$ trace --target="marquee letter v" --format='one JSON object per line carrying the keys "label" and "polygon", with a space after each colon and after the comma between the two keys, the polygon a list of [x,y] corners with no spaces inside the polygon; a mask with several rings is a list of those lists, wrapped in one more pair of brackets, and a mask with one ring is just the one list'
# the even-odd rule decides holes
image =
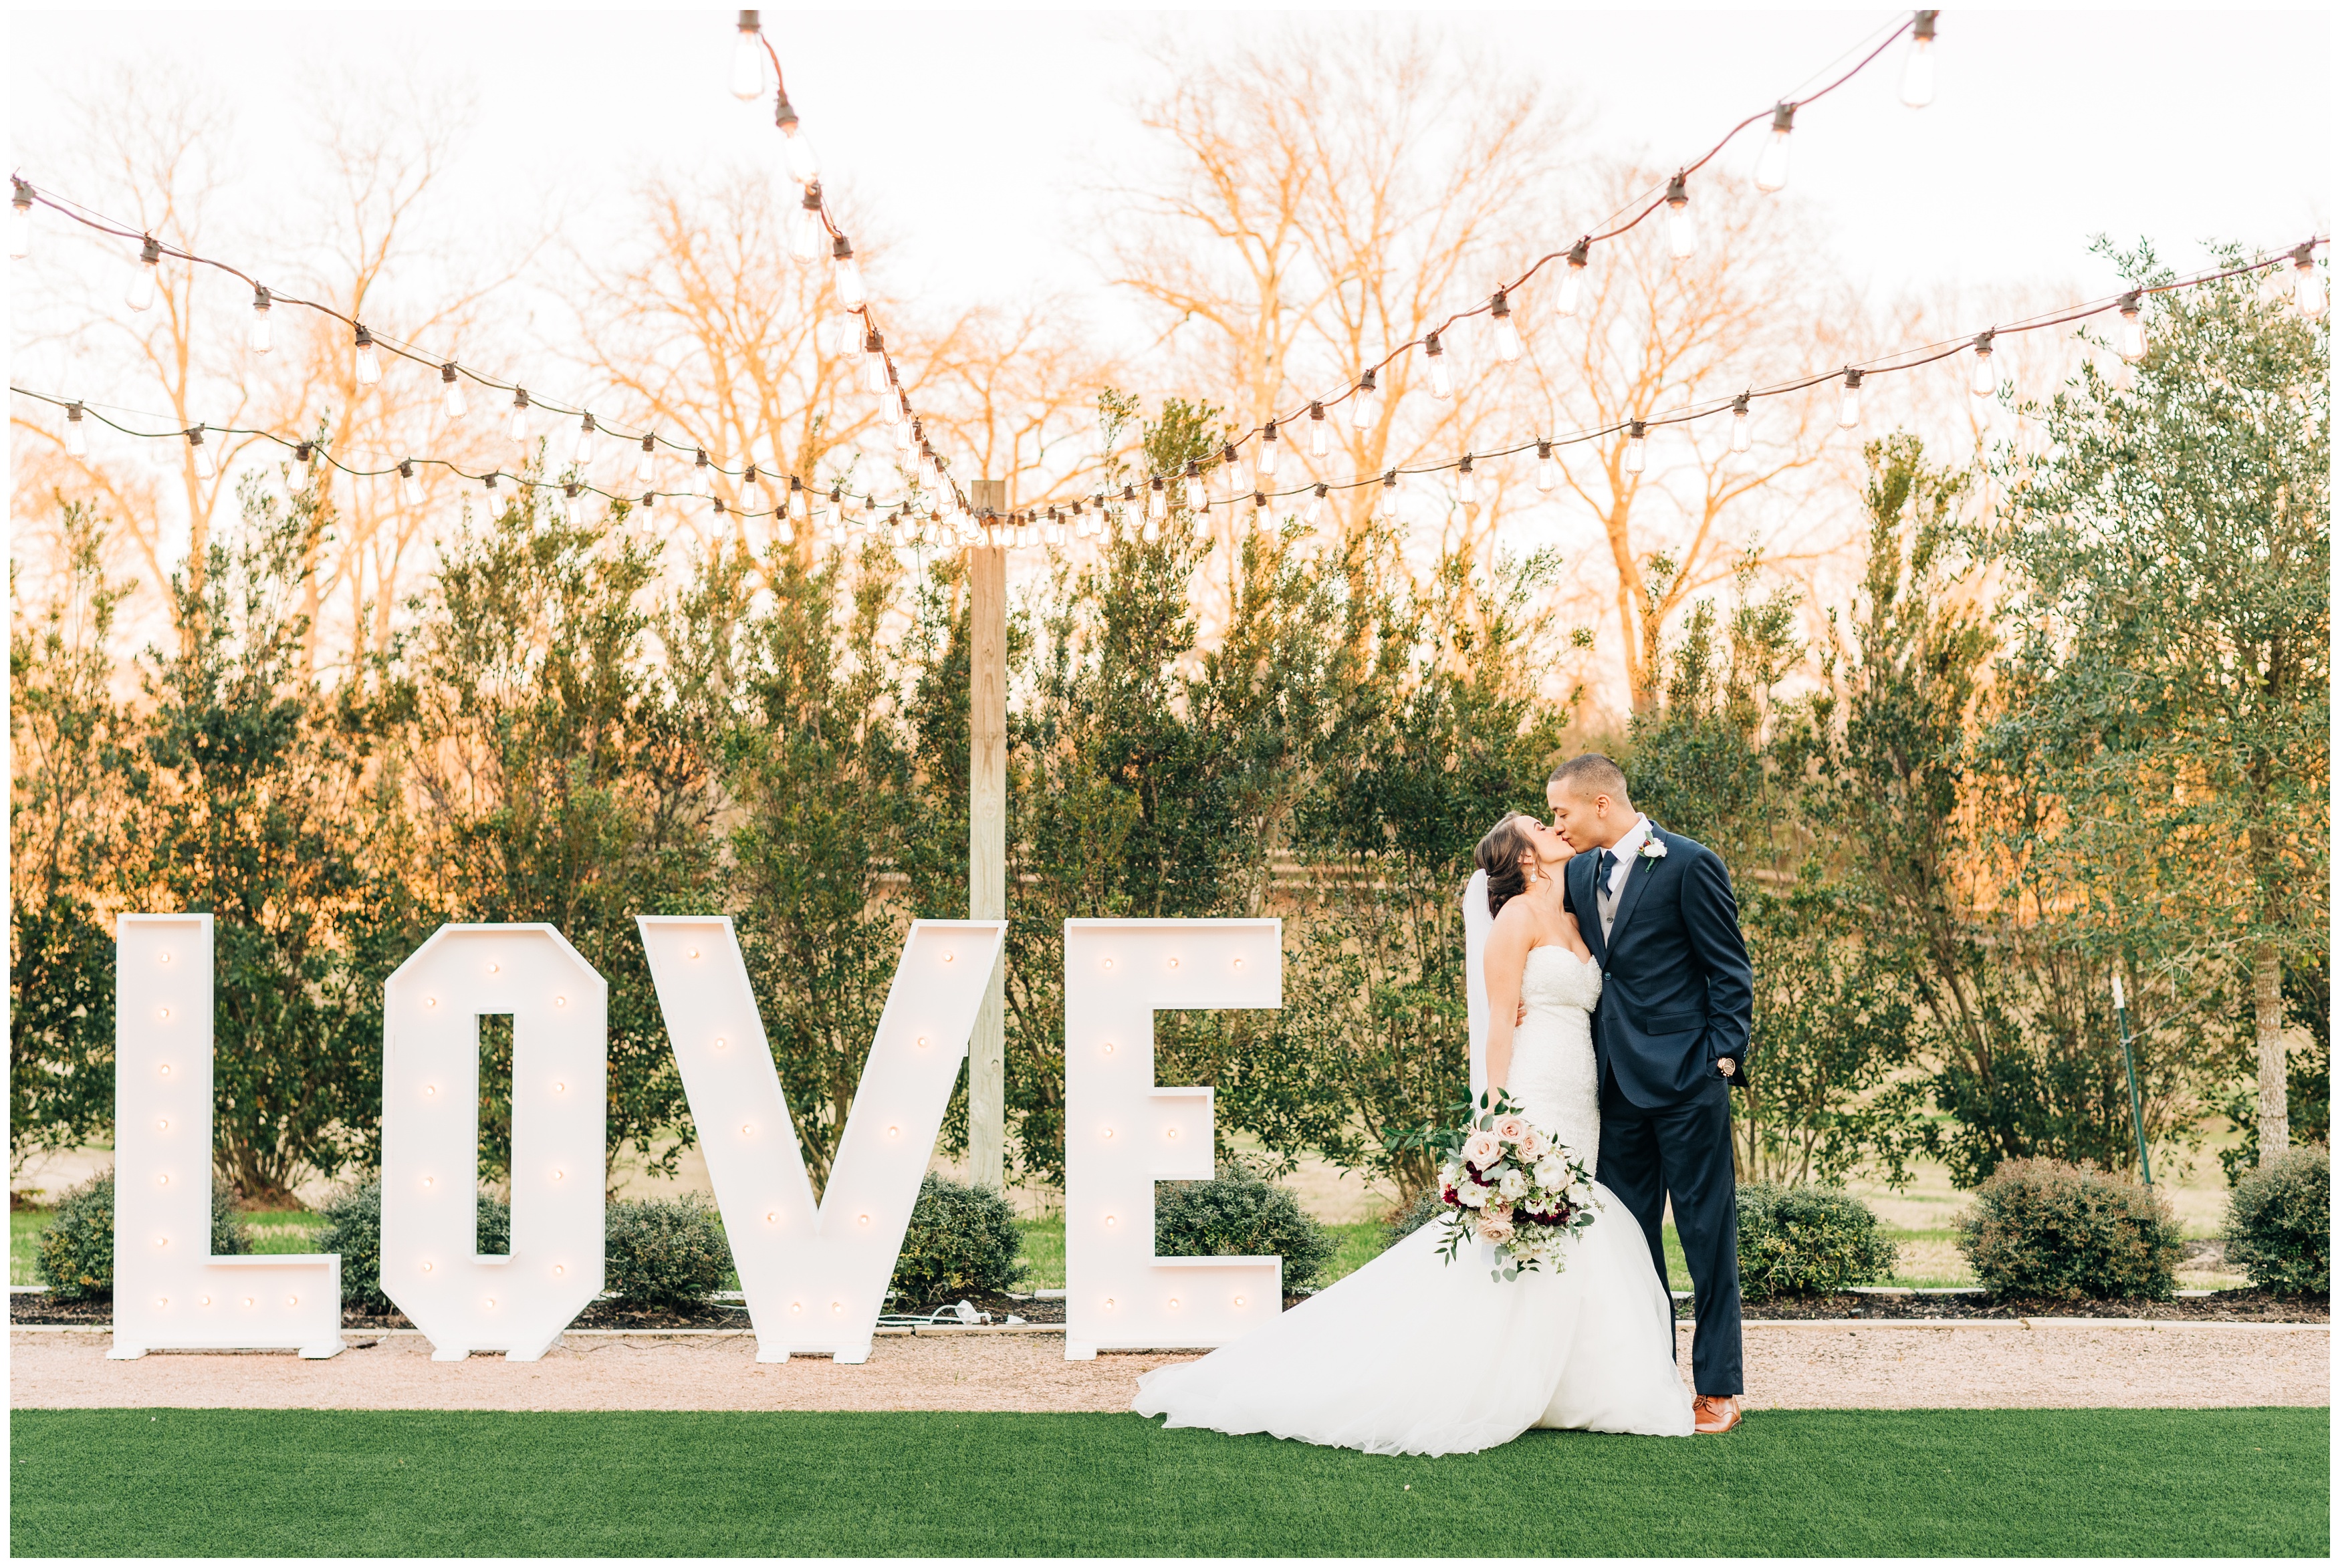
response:
{"label": "marquee letter v", "polygon": [[818,1205],[729,919],[726,917],[636,917],[763,1362],[784,1362],[790,1352],[828,1352],[845,1364],[866,1360],[887,1284],[1006,928],[1002,921],[920,921],[913,922]]}

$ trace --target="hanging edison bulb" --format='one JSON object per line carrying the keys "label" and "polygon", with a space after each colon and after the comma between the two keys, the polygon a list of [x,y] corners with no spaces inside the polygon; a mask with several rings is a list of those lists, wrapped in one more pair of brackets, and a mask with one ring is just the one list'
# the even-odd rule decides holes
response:
{"label": "hanging edison bulb", "polygon": [[800,265],[808,265],[828,251],[826,224],[823,216],[823,196],[818,181],[806,182],[797,212],[792,215],[789,227],[789,246],[791,257]]}
{"label": "hanging edison bulb", "polygon": [[1912,42],[1905,61],[1899,89],[1900,101],[1912,109],[1925,107],[1932,102],[1935,93],[1935,69],[1933,52],[1938,10],[1917,10],[1912,28]]}
{"label": "hanging edison bulb", "polygon": [[1396,515],[1396,504],[1401,488],[1401,478],[1398,469],[1392,468],[1384,472],[1378,498],[1378,514],[1383,518],[1394,520]]}
{"label": "hanging edison bulb", "polygon": [[882,396],[887,385],[887,363],[885,343],[881,334],[872,328],[865,335],[862,345],[862,368],[864,388],[871,396]]}
{"label": "hanging edison bulb", "polygon": [[784,153],[790,174],[800,184],[808,182],[818,177],[818,163],[808,137],[803,132],[798,116],[782,91],[777,100],[774,122],[784,136]]}
{"label": "hanging edison bulb", "polygon": [[833,272],[832,280],[838,300],[849,310],[858,310],[866,301],[866,288],[850,243],[847,236],[839,232],[835,238],[832,246]]}
{"label": "hanging edison bulb", "polygon": [[572,449],[572,461],[580,469],[590,467],[597,454],[598,443],[598,429],[594,417],[589,410],[582,414],[576,441]]}
{"label": "hanging edison bulb", "polygon": [[1233,442],[1227,442],[1223,447],[1222,462],[1225,479],[1231,497],[1251,488],[1245,479],[1243,462],[1238,449]]}
{"label": "hanging edison bulb", "polygon": [[402,459],[398,466],[402,500],[409,506],[420,506],[425,498],[423,489],[411,459]]}
{"label": "hanging edison bulb", "polygon": [[441,405],[444,418],[451,421],[463,418],[467,412],[467,399],[460,378],[457,365],[451,361],[442,363],[441,370],[442,387]]}
{"label": "hanging edison bulb", "polygon": [[81,459],[87,457],[86,424],[83,405],[77,400],[67,405],[64,439],[64,450],[69,457]]}
{"label": "hanging edison bulb", "polygon": [[374,340],[369,330],[362,324],[354,324],[353,343],[353,370],[355,381],[361,386],[369,387],[378,385],[382,378],[382,369]]}
{"label": "hanging edison bulb", "polygon": [[1428,360],[1431,390],[1433,396],[1443,399],[1449,399],[1453,395],[1454,386],[1453,377],[1439,333],[1433,331],[1423,339],[1424,351]]}
{"label": "hanging edison bulb", "polygon": [[1671,255],[1677,260],[1689,259],[1697,250],[1697,229],[1687,193],[1685,173],[1678,173],[1669,182],[1664,200],[1668,210],[1668,232]]}
{"label": "hanging edison bulb", "polygon": [[1329,453],[1329,430],[1324,408],[1321,401],[1312,401],[1310,410],[1311,454],[1316,458],[1323,458]]}
{"label": "hanging edison bulb", "polygon": [[1730,435],[1730,449],[1734,454],[1744,454],[1751,449],[1750,394],[1743,392],[1734,399],[1732,406],[1732,423]]}
{"label": "hanging edison bulb", "polygon": [[1584,274],[1589,264],[1590,238],[1581,238],[1568,251],[1565,258],[1567,270],[1554,307],[1560,316],[1574,318],[1581,309]]}
{"label": "hanging edison bulb", "polygon": [[1256,460],[1257,474],[1263,481],[1272,478],[1276,472],[1282,443],[1279,435],[1277,423],[1272,419],[1267,422],[1263,433]]}
{"label": "hanging edison bulb", "polygon": [[529,395],[524,388],[515,388],[512,411],[508,421],[509,437],[517,443],[525,444],[529,439]]}
{"label": "hanging edison bulb", "polygon": [[656,441],[654,434],[645,434],[642,439],[635,472],[637,482],[648,485],[654,481],[656,459]]}
{"label": "hanging edison bulb", "polygon": [[1757,161],[1753,181],[1759,190],[1767,192],[1775,192],[1784,188],[1788,182],[1790,168],[1790,146],[1796,105],[1790,103],[1780,103],[1776,106],[1770,135]]}
{"label": "hanging edison bulb", "polygon": [[1997,390],[1998,380],[1992,362],[1994,351],[1994,330],[1986,330],[1977,335],[1973,341],[1969,381],[1970,395],[1978,398],[1988,398]]}
{"label": "hanging edison bulb", "polygon": [[1198,463],[1190,461],[1185,470],[1184,498],[1185,508],[1190,513],[1200,514],[1207,509],[1208,502],[1207,494]]}
{"label": "hanging edison bulb", "polygon": [[1376,423],[1379,416],[1381,399],[1377,386],[1375,370],[1369,369],[1363,372],[1356,387],[1353,400],[1352,423],[1355,429],[1367,429]]}
{"label": "hanging edison bulb", "polygon": [[1498,356],[1505,363],[1516,363],[1523,355],[1523,342],[1513,319],[1505,290],[1498,290],[1492,298],[1491,304]]}
{"label": "hanging edison bulb", "polygon": [[1624,468],[1628,473],[1640,474],[1646,468],[1646,422],[1639,419],[1631,420],[1624,455]]}
{"label": "hanging edison bulb", "polygon": [[2130,363],[2140,361],[2147,354],[2147,345],[2141,307],[2142,291],[2132,291],[2121,297],[2117,310],[2121,321],[2116,335],[2117,350],[2122,360]]}
{"label": "hanging edison bulb", "polygon": [[733,48],[730,67],[729,91],[741,101],[752,101],[762,90],[765,54],[760,35],[759,12],[752,10],[741,10],[739,15],[738,34]]}
{"label": "hanging edison bulb", "polygon": [[1460,460],[1457,483],[1457,497],[1459,504],[1466,508],[1475,505],[1478,499],[1478,491],[1474,469],[1474,461],[1472,454],[1465,453]]}
{"label": "hanging edison bulb", "polygon": [[1857,428],[1860,421],[1859,389],[1863,379],[1863,373],[1860,370],[1848,368],[1841,386],[1838,422],[1840,428],[1849,429]]}
{"label": "hanging edison bulb", "polygon": [[188,430],[187,435],[194,471],[198,479],[208,480],[216,477],[217,470],[214,458],[211,449],[205,444],[203,426],[198,424]]}
{"label": "hanging edison bulb", "polygon": [[[298,473],[298,481],[305,488],[315,475],[316,450],[312,443],[304,440],[295,447],[294,460]],[[489,481],[491,488],[494,481],[491,475]]]}
{"label": "hanging edison bulb", "polygon": [[1552,441],[1539,439],[1537,449],[1534,484],[1539,492],[1550,492],[1559,481],[1558,465],[1554,457]]}
{"label": "hanging edison bulb", "polygon": [[134,264],[124,296],[127,308],[134,312],[142,312],[153,307],[157,298],[159,265],[161,255],[159,245],[151,236],[144,240],[139,258]]}
{"label": "hanging edison bulb", "polygon": [[579,526],[581,515],[580,501],[581,491],[580,485],[572,482],[564,484],[560,503],[561,517],[564,523],[572,528]]}
{"label": "hanging edison bulb", "polygon": [[2294,301],[2302,315],[2311,320],[2322,319],[2327,310],[2327,291],[2314,261],[2314,243],[2310,242],[2298,246],[2293,253],[2293,268],[2295,279]]}
{"label": "hanging edison bulb", "polygon": [[1147,502],[1147,514],[1149,522],[1158,522],[1165,518],[1167,514],[1167,496],[1164,479],[1157,475],[1151,479]]}
{"label": "hanging edison bulb", "polygon": [[253,308],[253,315],[248,330],[247,347],[254,354],[266,354],[273,351],[272,294],[265,287],[256,286]]}

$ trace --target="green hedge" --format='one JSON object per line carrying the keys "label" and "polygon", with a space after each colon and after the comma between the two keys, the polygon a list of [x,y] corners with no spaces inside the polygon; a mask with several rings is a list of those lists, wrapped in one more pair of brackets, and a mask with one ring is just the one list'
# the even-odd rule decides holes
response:
{"label": "green hedge", "polygon": [[1754,1182],[1738,1188],[1738,1256],[1743,1294],[1750,1299],[1836,1292],[1891,1276],[1899,1251],[1869,1206],[1839,1188]]}
{"label": "green hedge", "polygon": [[[114,1175],[110,1169],[64,1193],[56,1207],[55,1218],[38,1239],[38,1259],[41,1273],[57,1299],[72,1301],[110,1298],[113,1291]],[[232,1188],[213,1176],[210,1247],[213,1257],[240,1254],[250,1251],[250,1231],[237,1220]]]}
{"label": "green hedge", "polygon": [[961,1184],[930,1173],[922,1182],[891,1282],[901,1306],[924,1308],[966,1295],[1002,1293],[1021,1281],[1026,1271],[1018,1257],[1022,1243],[1012,1208],[996,1188]]}
{"label": "green hedge", "polygon": [[2234,1187],[2225,1229],[2226,1261],[2245,1273],[2260,1288],[2285,1295],[2326,1295],[2330,1287],[2330,1172],[2328,1149],[2320,1145],[2303,1145],[2288,1150],[2271,1165],[2248,1171]]}
{"label": "green hedge", "polygon": [[1958,1218],[1958,1244],[1983,1286],[1997,1296],[2030,1299],[2170,1298],[2175,1290],[2175,1268],[2182,1251],[2182,1233],[2165,1198],[2139,1184],[2108,1175],[2091,1165],[2034,1159],[2005,1162],[1977,1189],[1974,1208]]}
{"label": "green hedge", "polygon": [[678,1307],[703,1302],[721,1287],[732,1266],[727,1238],[716,1210],[703,1196],[694,1193],[679,1199],[614,1202],[607,1209],[604,1290],[621,1301],[639,1306]]}
{"label": "green hedge", "polygon": [[1156,1253],[1163,1257],[1244,1256],[1281,1255],[1283,1285],[1287,1291],[1305,1289],[1315,1282],[1338,1248],[1335,1238],[1302,1209],[1295,1196],[1245,1165],[1228,1164],[1212,1180],[1159,1185],[1156,1207]]}

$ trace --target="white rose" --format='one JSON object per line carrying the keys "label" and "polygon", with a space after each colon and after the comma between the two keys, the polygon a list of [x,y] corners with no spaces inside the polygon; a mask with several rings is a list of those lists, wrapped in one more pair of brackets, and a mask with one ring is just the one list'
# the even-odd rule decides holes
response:
{"label": "white rose", "polygon": [[1457,1185],[1457,1198],[1459,1205],[1468,1208],[1481,1208],[1487,1202],[1488,1189],[1473,1181],[1465,1180]]}
{"label": "white rose", "polygon": [[1516,1200],[1525,1195],[1530,1186],[1526,1176],[1516,1169],[1504,1171],[1497,1185],[1498,1189],[1504,1198]]}
{"label": "white rose", "polygon": [[1564,1162],[1556,1156],[1549,1156],[1537,1163],[1533,1171],[1534,1179],[1539,1187],[1549,1189],[1564,1188],[1569,1181],[1569,1172]]}

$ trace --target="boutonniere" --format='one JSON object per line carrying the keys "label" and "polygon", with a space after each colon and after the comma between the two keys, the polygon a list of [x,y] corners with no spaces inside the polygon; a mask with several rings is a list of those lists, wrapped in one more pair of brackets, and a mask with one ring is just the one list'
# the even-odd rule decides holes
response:
{"label": "boutonniere", "polygon": [[1644,841],[1639,852],[1639,858],[1652,861],[1663,859],[1669,853],[1665,843],[1653,834]]}

